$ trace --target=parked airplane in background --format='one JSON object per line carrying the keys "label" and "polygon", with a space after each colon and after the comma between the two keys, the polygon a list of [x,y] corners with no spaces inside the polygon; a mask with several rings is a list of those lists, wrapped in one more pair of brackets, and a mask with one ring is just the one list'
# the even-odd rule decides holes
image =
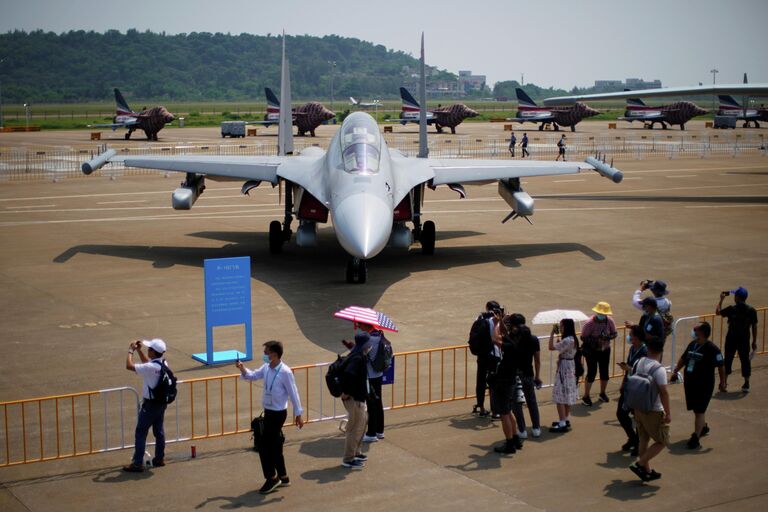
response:
{"label": "parked airplane in background", "polygon": [[591,117],[599,114],[599,111],[579,102],[567,107],[539,107],[521,88],[517,88],[516,93],[519,105],[516,117],[506,119],[510,121],[522,123],[528,122],[535,123],[540,123],[539,130],[543,130],[546,125],[552,124],[555,131],[559,131],[559,126],[570,126],[572,132],[575,131],[575,125],[585,118]]}
{"label": "parked airplane in background", "polygon": [[719,95],[720,105],[716,115],[723,116],[733,117],[737,120],[744,121],[743,126],[746,128],[750,126],[750,123],[754,123],[756,129],[760,127],[758,121],[768,122],[768,108],[762,106],[758,108],[741,106],[731,95]]}
{"label": "parked airplane in background", "polygon": [[130,108],[119,90],[115,87],[114,92],[117,107],[115,115],[111,124],[98,124],[88,125],[88,127],[110,127],[114,131],[118,128],[127,128],[128,132],[124,135],[127,141],[133,132],[138,129],[144,130],[147,140],[158,141],[157,133],[167,124],[174,120],[174,116],[164,106],[157,106],[149,109],[145,108],[140,112],[134,112]]}
{"label": "parked airplane in background", "polygon": [[645,122],[647,128],[652,129],[656,123],[660,123],[663,129],[667,129],[667,124],[674,125],[680,125],[681,130],[685,130],[685,123],[694,117],[708,113],[707,111],[688,101],[681,101],[656,107],[648,106],[639,98],[631,98],[627,100],[627,107],[624,116],[617,119],[630,122],[637,121]]}
{"label": "parked airplane in background", "polygon": [[[309,102],[305,104],[292,109],[292,122],[298,129],[298,136],[304,136],[308,131],[312,137],[315,137],[315,129],[323,123],[334,118],[337,115],[318,102]],[[267,112],[264,117],[263,121],[254,122],[249,124],[261,124],[267,127],[279,123],[280,113],[280,101],[270,88],[265,88],[265,93],[267,101]]]}
{"label": "parked airplane in background", "polygon": [[356,106],[362,108],[378,108],[382,106],[381,100],[375,99],[370,102],[361,102],[357,100],[353,97],[349,97],[350,103],[351,105]]}
{"label": "parked airplane in background", "polygon": [[[400,151],[388,148],[376,122],[368,113],[355,112],[347,116],[325,150],[312,146],[293,157],[293,144],[290,115],[290,79],[285,57],[285,36],[283,42],[281,92],[285,107],[280,112],[277,156],[186,155],[182,156],[120,155],[114,150],[109,150],[82,164],[83,173],[90,174],[110,162],[122,162],[125,166],[187,173],[184,183],[172,193],[172,206],[178,210],[189,210],[205,188],[205,179],[243,180],[242,192],[246,193],[265,181],[275,186],[284,182],[285,213],[283,222],[274,219],[269,226],[269,245],[271,253],[279,253],[292,234],[291,223],[295,218],[299,224],[295,239],[298,246],[314,246],[317,242],[317,224],[327,222],[330,214],[337,240],[349,255],[346,274],[347,282],[364,283],[367,276],[367,260],[379,254],[387,245],[407,250],[415,240],[419,241],[424,254],[433,254],[435,246],[435,224],[431,221],[422,222],[421,208],[426,187],[445,185],[457,188],[463,183],[498,183],[499,194],[513,209],[502,222],[519,217],[527,218],[534,214],[534,200],[521,188],[521,177],[573,174],[586,170],[593,170],[617,183],[622,180],[622,173],[610,165],[590,157],[586,162],[560,162],[520,160],[428,159],[426,109],[420,112],[419,158],[406,157]],[[422,34],[420,102],[426,104],[425,82],[424,44]]]}
{"label": "parked airplane in background", "polygon": [[[446,107],[438,106],[438,108],[427,111],[427,123],[434,125],[438,133],[442,133],[443,126],[451,129],[452,134],[456,133],[455,128],[466,118],[476,117],[478,113],[472,109],[463,104],[454,104]],[[419,119],[420,106],[407,89],[401,86],[400,91],[402,102],[402,107],[400,117],[400,123],[404,125],[409,122],[418,123]]]}

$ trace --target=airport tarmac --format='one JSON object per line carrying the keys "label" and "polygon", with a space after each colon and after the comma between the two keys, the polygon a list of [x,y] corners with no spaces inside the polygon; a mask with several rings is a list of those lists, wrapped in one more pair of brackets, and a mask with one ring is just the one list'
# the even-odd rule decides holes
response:
{"label": "airport tarmac", "polygon": [[[255,347],[269,338],[285,342],[287,363],[294,365],[328,361],[342,348],[338,340],[351,335],[350,325],[330,316],[337,308],[352,304],[370,305],[389,314],[401,330],[391,338],[397,352],[464,343],[472,320],[489,298],[530,317],[538,310],[560,308],[588,310],[599,300],[611,302],[618,322],[640,318],[630,304],[631,293],[643,279],[663,279],[668,283],[676,317],[712,312],[721,290],[746,286],[753,306],[768,306],[768,239],[768,158],[755,153],[737,158],[672,160],[661,158],[622,162],[626,180],[618,186],[596,174],[528,179],[524,187],[538,202],[533,227],[522,220],[501,224],[509,209],[492,186],[469,187],[467,200],[444,188],[427,194],[424,217],[437,223],[437,248],[434,256],[388,249],[371,261],[366,285],[344,283],[345,256],[329,227],[321,229],[318,248],[300,249],[291,244],[276,258],[267,249],[267,223],[282,216],[276,189],[261,186],[246,197],[239,194],[239,184],[212,183],[190,213],[170,209],[170,192],[178,185],[176,176],[91,177],[49,182],[11,182],[0,184],[0,323],[2,327],[0,401],[136,384],[139,380],[124,370],[125,348],[135,338],[161,336],[169,343],[169,359],[182,378],[231,374],[233,367],[203,368],[189,356],[204,349],[203,259],[234,256],[251,256]],[[666,477],[654,486],[637,486],[612,445],[606,449],[604,429],[621,444],[608,404],[586,418],[587,427],[540,450],[530,442],[524,453],[502,463],[486,454],[489,443],[500,438],[498,429],[475,425],[465,414],[469,401],[393,412],[393,421],[403,426],[382,446],[380,469],[349,475],[322,469],[338,462],[326,451],[334,425],[309,425],[300,435],[290,431],[289,467],[294,473],[294,487],[262,501],[256,493],[257,467],[251,453],[241,451],[248,436],[197,443],[214,455],[198,467],[182,463],[165,468],[185,479],[156,475],[162,487],[108,472],[129,457],[129,452],[0,469],[0,508],[7,510],[67,509],[55,498],[63,492],[75,507],[135,509],[136,499],[146,498],[148,506],[165,496],[177,496],[180,508],[235,508],[269,503],[281,509],[338,503],[361,487],[366,489],[353,502],[373,510],[409,507],[452,509],[499,504],[524,509],[698,509],[731,506],[757,510],[768,504],[762,460],[766,386],[742,399],[718,401],[714,416],[723,438],[712,436],[713,449],[690,457],[661,456],[659,466]],[[681,423],[675,441],[688,435],[690,417],[683,412],[679,387],[673,406]],[[47,145],[71,144],[48,133]],[[757,382],[768,377],[760,356]],[[80,498],[67,483],[82,482]],[[548,422],[554,414],[548,404],[542,417]],[[475,460],[477,471],[457,467]],[[188,478],[194,493],[179,484]],[[100,482],[114,483],[106,493]],[[501,125],[487,124],[502,135]]]}

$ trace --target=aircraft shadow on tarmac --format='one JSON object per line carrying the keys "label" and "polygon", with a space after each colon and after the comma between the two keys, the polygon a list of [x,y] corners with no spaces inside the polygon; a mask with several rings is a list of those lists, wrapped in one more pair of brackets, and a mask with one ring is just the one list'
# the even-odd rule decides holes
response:
{"label": "aircraft shadow on tarmac", "polygon": [[[387,249],[369,263],[368,282],[363,285],[352,285],[345,282],[345,266],[348,257],[336,240],[331,228],[318,231],[318,248],[298,248],[293,243],[286,246],[282,254],[275,256],[268,253],[268,234],[260,232],[190,232],[188,236],[228,242],[221,247],[196,247],[88,244],[72,247],[54,258],[54,262],[64,264],[80,253],[148,261],[157,269],[169,268],[177,264],[202,268],[204,259],[251,256],[251,277],[274,288],[292,309],[299,327],[307,339],[328,350],[338,350],[338,338],[332,334],[339,331],[339,321],[331,316],[334,311],[351,304],[375,306],[388,288],[415,273],[425,271],[451,270],[458,267],[496,262],[508,268],[521,267],[521,259],[572,252],[580,253],[595,261],[604,261],[604,256],[583,244],[572,243],[516,244],[446,247],[438,246],[433,256],[422,255],[418,246],[410,251]],[[478,235],[472,231],[446,231],[437,234],[440,241]]]}

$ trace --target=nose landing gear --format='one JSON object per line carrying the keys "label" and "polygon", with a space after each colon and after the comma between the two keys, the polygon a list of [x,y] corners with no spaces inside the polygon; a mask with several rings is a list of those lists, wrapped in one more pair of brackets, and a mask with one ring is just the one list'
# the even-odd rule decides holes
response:
{"label": "nose landing gear", "polygon": [[346,271],[346,279],[347,283],[355,284],[353,283],[361,284],[365,283],[367,279],[367,262],[363,259],[353,257],[348,260]]}

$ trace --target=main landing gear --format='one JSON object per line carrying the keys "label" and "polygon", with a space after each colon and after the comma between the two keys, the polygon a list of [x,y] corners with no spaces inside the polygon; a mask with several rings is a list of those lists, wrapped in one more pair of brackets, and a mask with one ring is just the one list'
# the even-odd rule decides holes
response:
{"label": "main landing gear", "polygon": [[367,278],[367,261],[363,259],[353,257],[348,260],[346,271],[346,282],[352,284],[362,284],[366,282]]}
{"label": "main landing gear", "polygon": [[269,249],[271,254],[280,254],[284,243],[290,240],[292,233],[290,226],[293,219],[292,211],[293,207],[292,190],[292,184],[286,181],[285,188],[285,216],[283,224],[277,220],[271,221],[269,227]]}

